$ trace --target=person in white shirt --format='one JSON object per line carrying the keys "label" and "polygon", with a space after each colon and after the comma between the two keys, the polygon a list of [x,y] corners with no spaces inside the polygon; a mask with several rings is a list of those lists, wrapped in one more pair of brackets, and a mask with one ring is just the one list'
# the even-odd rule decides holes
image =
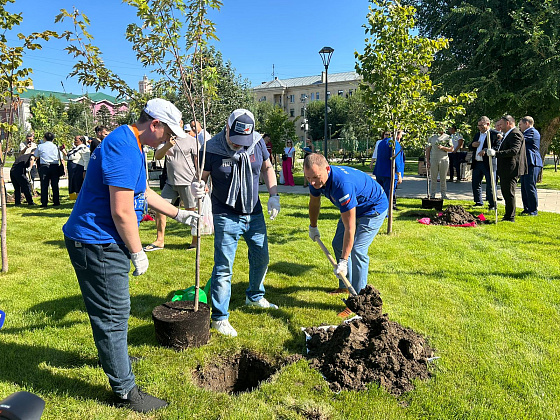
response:
{"label": "person in white shirt", "polygon": [[41,207],[47,207],[49,195],[48,192],[50,184],[52,190],[52,194],[53,206],[60,206],[59,191],[59,164],[60,154],[58,148],[53,142],[55,137],[53,133],[47,132],[44,135],[44,141],[38,145],[34,153],[34,156],[39,159],[39,172],[41,188]]}

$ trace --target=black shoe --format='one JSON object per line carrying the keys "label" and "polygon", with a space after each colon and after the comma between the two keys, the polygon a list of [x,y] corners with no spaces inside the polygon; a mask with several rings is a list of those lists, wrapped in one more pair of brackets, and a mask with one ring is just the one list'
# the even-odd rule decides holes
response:
{"label": "black shoe", "polygon": [[496,209],[496,207],[495,206],[491,206],[487,209],[490,211],[495,211]]}
{"label": "black shoe", "polygon": [[513,222],[511,223],[515,222],[515,219],[513,218],[505,218],[505,217],[500,220],[502,221]]}
{"label": "black shoe", "polygon": [[482,203],[475,203],[473,207],[482,207],[485,205]]}
{"label": "black shoe", "polygon": [[32,202],[27,204],[29,206],[36,206],[36,203]]}
{"label": "black shoe", "polygon": [[144,413],[166,407],[168,403],[141,390],[135,385],[133,389],[129,391],[125,398],[121,398],[117,396],[117,401],[116,406],[121,407],[128,408],[134,411]]}
{"label": "black shoe", "polygon": [[528,210],[524,210],[519,214],[522,215],[528,215],[530,212]]}

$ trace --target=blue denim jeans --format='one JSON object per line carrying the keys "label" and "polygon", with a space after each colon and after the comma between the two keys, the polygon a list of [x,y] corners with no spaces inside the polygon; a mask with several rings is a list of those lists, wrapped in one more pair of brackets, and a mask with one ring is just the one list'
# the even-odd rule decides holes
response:
{"label": "blue denim jeans", "polygon": [[[478,204],[484,204],[482,197],[482,181],[484,177],[486,180],[486,198],[488,202],[490,207],[495,207],[496,205],[493,198],[492,186],[489,167],[487,167],[483,162],[477,161],[473,161],[472,168],[472,187],[474,202]],[[494,173],[494,177],[495,183],[497,179],[496,174],[496,166],[494,163],[493,167]]]}
{"label": "blue denim jeans", "polygon": [[269,258],[268,245],[266,227],[263,214],[251,215],[240,215],[224,213],[213,215],[214,227],[214,265],[211,282],[212,320],[223,320],[229,317],[228,309],[231,296],[231,286],[232,270],[239,239],[242,235],[248,247],[249,275],[249,286],[246,291],[247,298],[252,301],[258,301],[264,296],[265,290],[263,283],[268,268]]}
{"label": "blue denim jeans", "polygon": [[123,395],[129,392],[135,385],[135,378],[131,368],[128,352],[127,338],[130,309],[129,280],[130,263],[128,251],[124,245],[110,244],[85,244],[77,242],[65,237],[66,246],[70,259],[75,270],[91,325],[94,339],[102,367],[109,380],[111,387],[116,394]]}
{"label": "blue denim jeans", "polygon": [[[353,246],[348,263],[348,271],[347,278],[358,294],[367,284],[369,262],[368,249],[383,223],[387,213],[387,209],[385,211],[375,216],[363,216],[356,219],[356,229]],[[342,253],[343,240],[345,228],[341,218],[340,218],[332,244],[337,262],[340,258]],[[346,287],[340,279],[339,282],[339,287],[344,288]]]}

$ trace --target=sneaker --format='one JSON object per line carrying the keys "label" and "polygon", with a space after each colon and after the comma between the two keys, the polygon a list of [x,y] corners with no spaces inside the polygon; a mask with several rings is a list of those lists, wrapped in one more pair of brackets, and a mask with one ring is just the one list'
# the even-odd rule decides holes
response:
{"label": "sneaker", "polygon": [[247,306],[271,309],[278,309],[278,306],[267,301],[264,297],[259,300],[254,302],[250,301],[248,297],[246,297],[246,301],[245,303]]}
{"label": "sneaker", "polygon": [[338,317],[346,318],[352,314],[352,310],[347,307],[344,310],[337,314]]}
{"label": "sneaker", "polygon": [[228,319],[226,319],[217,321],[212,320],[211,325],[212,328],[216,330],[221,334],[226,336],[235,337],[237,336],[237,333],[235,329],[230,324]]}
{"label": "sneaker", "polygon": [[475,207],[482,207],[485,205],[482,203],[476,203],[472,206]]}
{"label": "sneaker", "polygon": [[117,402],[116,406],[128,408],[134,411],[144,413],[166,407],[168,403],[145,392],[144,392],[135,385],[133,389],[128,392],[129,393],[122,397],[117,397]]}
{"label": "sneaker", "polygon": [[491,211],[495,211],[496,209],[496,207],[494,206],[489,206],[488,210]]}

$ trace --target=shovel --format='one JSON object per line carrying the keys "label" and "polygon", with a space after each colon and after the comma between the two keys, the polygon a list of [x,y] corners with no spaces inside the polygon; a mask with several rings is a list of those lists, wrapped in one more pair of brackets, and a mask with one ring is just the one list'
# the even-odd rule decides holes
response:
{"label": "shovel", "polygon": [[[325,246],[320,239],[321,238],[316,237],[316,241],[319,245],[323,251],[334,268],[337,266],[336,262]],[[357,294],[355,290],[346,277],[347,276],[340,274],[341,278],[351,295],[356,296],[357,296]]]}

